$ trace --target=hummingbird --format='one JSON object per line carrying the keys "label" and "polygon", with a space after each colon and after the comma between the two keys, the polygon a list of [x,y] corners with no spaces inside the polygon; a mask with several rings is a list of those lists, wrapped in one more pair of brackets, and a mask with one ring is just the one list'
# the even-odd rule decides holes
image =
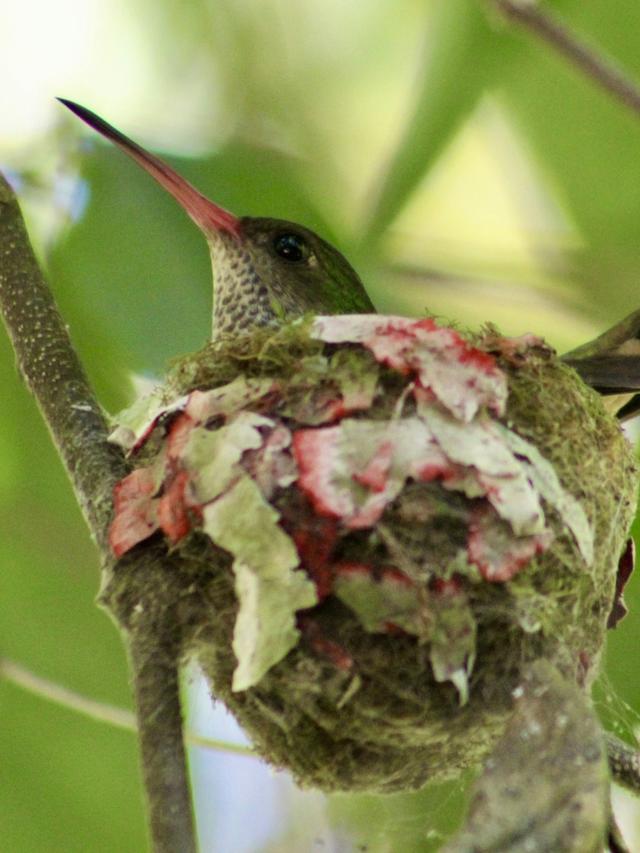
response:
{"label": "hummingbird", "polygon": [[[203,233],[209,245],[214,278],[213,339],[221,333],[244,332],[255,326],[275,324],[284,317],[300,316],[306,313],[327,314],[374,313],[375,309],[357,273],[341,253],[313,231],[299,224],[267,217],[236,216],[204,196],[165,162],[136,143],[89,109],[67,99],[59,98],[60,102],[91,127],[116,145],[134,160],[174,197]],[[584,381],[604,396],[620,421],[640,414],[640,343],[640,310],[631,314],[598,337],[561,357],[564,362],[575,369]]]}
{"label": "hummingbird", "polygon": [[310,229],[289,221],[264,217],[238,217],[206,198],[166,163],[137,144],[90,110],[67,99],[57,99],[86,123],[116,145],[132,158],[175,198],[203,233],[210,248],[214,280],[213,338],[222,333],[238,333],[254,326],[273,324],[285,317],[295,317],[306,313],[329,314],[372,313],[375,309],[358,275],[341,253]]}

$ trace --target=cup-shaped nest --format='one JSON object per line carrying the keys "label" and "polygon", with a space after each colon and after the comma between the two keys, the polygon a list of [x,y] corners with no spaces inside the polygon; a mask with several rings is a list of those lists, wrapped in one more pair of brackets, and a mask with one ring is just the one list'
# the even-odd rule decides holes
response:
{"label": "cup-shaped nest", "polygon": [[427,320],[352,316],[316,318],[217,342],[175,364],[165,386],[121,415],[113,439],[127,449],[135,468],[117,487],[111,544],[118,556],[153,536],[168,539],[184,582],[179,612],[186,655],[196,655],[216,695],[230,708],[268,762],[291,770],[299,782],[326,790],[398,791],[451,776],[482,761],[504,728],[524,666],[539,658],[550,660],[570,679],[588,688],[594,676],[616,593],[617,568],[634,511],[637,476],[631,448],[599,397],[538,338],[504,339],[491,330],[471,338]]}

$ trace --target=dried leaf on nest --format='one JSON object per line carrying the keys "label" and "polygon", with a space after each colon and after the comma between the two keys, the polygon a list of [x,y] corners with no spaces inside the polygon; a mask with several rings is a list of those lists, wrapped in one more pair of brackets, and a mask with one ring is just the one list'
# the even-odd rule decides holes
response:
{"label": "dried leaf on nest", "polygon": [[476,653],[476,639],[477,625],[467,597],[458,580],[437,580],[433,586],[433,595],[436,600],[433,608],[434,623],[430,646],[430,661],[435,679],[439,682],[451,681],[457,689],[462,706],[469,700],[469,677],[473,669]]}
{"label": "dried leaf on nest", "polygon": [[255,413],[245,411],[240,413],[227,424],[216,430],[192,429],[180,457],[181,463],[189,473],[190,489],[190,500],[197,505],[203,505],[213,500],[224,492],[238,476],[241,457],[245,451],[260,448],[264,441],[258,427],[273,427],[273,421]]}
{"label": "dried leaf on nest", "polygon": [[422,479],[453,476],[453,470],[448,460],[433,441],[428,429],[420,419],[414,417],[390,422],[384,421],[345,419],[337,426],[308,430],[296,430],[293,439],[294,454],[299,471],[299,486],[309,497],[320,514],[327,514],[340,518],[347,527],[354,529],[371,527],[378,521],[387,506],[400,492],[410,474]]}
{"label": "dried leaf on nest", "polygon": [[563,523],[572,533],[585,562],[589,565],[593,562],[593,530],[581,505],[561,484],[554,466],[545,458],[535,446],[501,424],[496,423],[495,429],[501,433],[505,441],[514,453],[523,461],[532,484],[543,498],[559,513]]}
{"label": "dried leaf on nest", "polygon": [[152,535],[159,528],[158,513],[158,500],[154,498],[164,475],[163,465],[138,468],[117,484],[114,490],[114,519],[110,529],[109,540],[112,550],[116,557],[120,557],[137,544]]}
{"label": "dried leaf on nest", "polygon": [[[223,496],[204,507],[203,529],[214,542],[234,556],[235,586],[239,608],[234,630],[233,649],[238,662],[233,679],[233,691],[240,691],[258,683],[271,666],[281,660],[298,641],[299,632],[295,626],[295,612],[313,606],[318,600],[315,588],[304,572],[297,569],[299,558],[294,544],[278,525],[278,514],[265,500],[254,482],[247,476],[242,476]],[[248,522],[251,526],[251,536],[247,536]]]}
{"label": "dried leaf on nest", "polygon": [[131,406],[117,414],[113,419],[115,426],[109,437],[109,441],[132,453],[145,443],[157,425],[160,418],[168,416],[183,409],[187,401],[187,395],[176,398],[169,404],[165,401],[163,388],[159,387],[139,398]]}
{"label": "dried leaf on nest", "polygon": [[393,569],[384,570],[376,577],[372,579],[369,565],[347,563],[339,565],[333,590],[336,596],[356,614],[365,630],[372,632],[386,632],[395,627],[425,640],[429,639],[431,632],[431,618],[427,592],[419,590],[415,584],[403,574]]}
{"label": "dried leaf on nest", "polygon": [[360,343],[371,350],[378,361],[406,374],[410,372],[415,373],[422,387],[431,391],[442,404],[457,417],[466,422],[472,419],[480,407],[486,406],[498,414],[503,413],[507,395],[506,377],[492,356],[472,346],[453,329],[437,325],[430,317],[420,320],[379,315],[317,317],[311,335],[329,343]]}

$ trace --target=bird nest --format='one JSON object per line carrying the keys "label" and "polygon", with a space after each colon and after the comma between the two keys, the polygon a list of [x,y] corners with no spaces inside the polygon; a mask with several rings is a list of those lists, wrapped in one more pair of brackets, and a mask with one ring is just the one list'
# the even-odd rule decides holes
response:
{"label": "bird nest", "polygon": [[[472,338],[428,320],[349,315],[305,320],[239,338],[222,339],[175,364],[165,386],[121,415],[112,439],[126,448],[136,467],[117,487],[111,544],[118,557],[152,538],[166,539],[183,582],[179,609],[185,656],[196,656],[216,696],[228,706],[268,762],[291,770],[299,782],[326,790],[398,791],[445,779],[481,762],[503,730],[525,666],[540,658],[553,662],[567,678],[588,688],[594,676],[616,593],[616,572],[634,510],[637,475],[631,448],[598,396],[538,338],[503,339],[490,329]],[[116,571],[115,581],[133,606],[140,592],[134,579]]]}

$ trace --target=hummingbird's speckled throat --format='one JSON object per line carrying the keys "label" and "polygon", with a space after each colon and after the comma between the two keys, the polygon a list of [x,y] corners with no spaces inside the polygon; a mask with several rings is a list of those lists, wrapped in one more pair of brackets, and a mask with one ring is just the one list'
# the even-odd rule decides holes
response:
{"label": "hummingbird's speckled throat", "polygon": [[251,256],[242,238],[236,239],[228,234],[220,233],[208,237],[214,281],[212,338],[221,333],[230,333],[247,328],[252,325],[265,325],[276,319],[267,286],[262,282],[252,263]]}
{"label": "hummingbird's speckled throat", "polygon": [[80,118],[127,153],[175,198],[204,234],[210,247],[214,279],[214,298],[212,338],[221,333],[245,332],[253,326],[274,323],[283,318],[306,314],[371,313],[375,310],[356,272],[338,251],[312,231],[294,223],[270,218],[238,217],[206,198],[162,160],[144,149],[88,109],[65,99],[58,99]]}

